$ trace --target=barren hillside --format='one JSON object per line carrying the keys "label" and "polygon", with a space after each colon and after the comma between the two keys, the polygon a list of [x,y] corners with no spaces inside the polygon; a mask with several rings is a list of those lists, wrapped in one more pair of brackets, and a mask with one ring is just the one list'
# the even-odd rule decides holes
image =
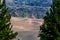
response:
{"label": "barren hillside", "polygon": [[23,40],[39,40],[39,38],[37,37],[39,33],[39,26],[42,25],[43,21],[43,19],[38,19],[32,18],[34,19],[28,18],[22,18],[12,17],[11,20],[11,22],[13,26],[12,30],[13,28],[13,30],[18,32],[18,35],[16,39],[13,40],[16,40],[18,39]]}

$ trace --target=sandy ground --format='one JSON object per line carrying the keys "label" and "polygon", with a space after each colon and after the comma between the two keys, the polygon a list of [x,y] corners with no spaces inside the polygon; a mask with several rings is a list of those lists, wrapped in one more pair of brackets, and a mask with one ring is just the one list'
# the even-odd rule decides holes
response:
{"label": "sandy ground", "polygon": [[13,30],[18,32],[18,35],[16,39],[15,40],[19,39],[24,40],[38,40],[37,35],[38,37],[39,31],[39,29],[42,24],[44,20],[42,19],[29,18],[24,18],[12,17],[11,20],[11,22],[13,26],[12,30],[13,28]]}

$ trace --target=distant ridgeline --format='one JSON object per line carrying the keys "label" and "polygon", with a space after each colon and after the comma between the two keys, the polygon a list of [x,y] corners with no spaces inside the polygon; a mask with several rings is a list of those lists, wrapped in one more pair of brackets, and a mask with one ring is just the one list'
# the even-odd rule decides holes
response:
{"label": "distant ridgeline", "polygon": [[6,1],[7,7],[8,7],[10,11],[12,16],[17,17],[23,17],[36,18],[42,18],[44,16],[47,9],[49,7],[52,5],[52,0],[8,0]]}

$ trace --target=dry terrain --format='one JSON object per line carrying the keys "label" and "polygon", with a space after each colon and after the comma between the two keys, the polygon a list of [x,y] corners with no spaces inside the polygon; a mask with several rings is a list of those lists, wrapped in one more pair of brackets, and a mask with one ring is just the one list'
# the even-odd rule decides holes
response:
{"label": "dry terrain", "polygon": [[18,32],[18,35],[16,39],[15,40],[19,39],[22,40],[38,40],[38,37],[37,37],[39,33],[39,26],[41,26],[44,20],[42,19],[29,18],[24,18],[12,17],[11,20],[11,22],[13,26],[13,30]]}

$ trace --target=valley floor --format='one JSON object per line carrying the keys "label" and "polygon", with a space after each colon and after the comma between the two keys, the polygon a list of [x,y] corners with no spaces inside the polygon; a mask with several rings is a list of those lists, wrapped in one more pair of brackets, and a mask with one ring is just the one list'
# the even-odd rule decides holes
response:
{"label": "valley floor", "polygon": [[13,40],[19,40],[17,39],[24,40],[39,40],[39,38],[37,37],[39,33],[39,29],[42,24],[44,20],[42,19],[29,18],[24,18],[12,17],[11,20],[11,22],[13,26],[12,30],[13,28],[13,30],[18,32],[18,37],[17,35],[16,39]]}

